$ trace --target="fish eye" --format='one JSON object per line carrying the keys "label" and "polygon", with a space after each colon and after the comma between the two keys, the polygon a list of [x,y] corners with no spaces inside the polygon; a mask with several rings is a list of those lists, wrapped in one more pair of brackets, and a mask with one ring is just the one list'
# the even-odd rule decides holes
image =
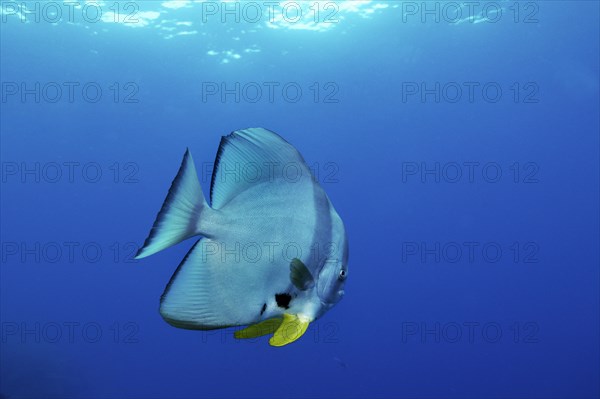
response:
{"label": "fish eye", "polygon": [[341,269],[339,273],[338,279],[341,281],[345,280],[345,279],[347,276],[347,272],[343,269]]}

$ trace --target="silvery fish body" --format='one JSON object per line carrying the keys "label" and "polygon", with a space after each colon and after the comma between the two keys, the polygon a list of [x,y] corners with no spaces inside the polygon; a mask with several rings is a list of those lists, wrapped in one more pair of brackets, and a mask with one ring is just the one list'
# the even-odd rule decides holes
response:
{"label": "silvery fish body", "polygon": [[293,342],[305,332],[309,323],[322,315],[342,298],[347,274],[348,246],[343,222],[297,150],[274,132],[261,128],[252,128],[234,132],[222,138],[215,162],[210,191],[210,206],[205,202],[190,152],[186,151],[182,164],[145,243],[138,253],[137,258],[145,257],[194,236],[202,236],[186,255],[169,282],[161,298],[160,313],[167,322],[177,327],[191,329],[210,329],[250,325],[234,334],[238,338],[248,338],[273,333],[270,344],[280,346]]}

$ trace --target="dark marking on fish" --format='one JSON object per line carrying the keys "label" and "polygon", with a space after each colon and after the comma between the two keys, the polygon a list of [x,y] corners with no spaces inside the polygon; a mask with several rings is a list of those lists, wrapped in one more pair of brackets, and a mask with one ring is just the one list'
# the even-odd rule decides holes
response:
{"label": "dark marking on fish", "polygon": [[283,309],[287,309],[289,308],[289,304],[291,300],[291,295],[287,293],[282,293],[284,294],[276,294],[275,297],[278,307],[285,308]]}
{"label": "dark marking on fish", "polygon": [[261,310],[260,315],[262,315],[265,311],[267,307],[267,305],[268,304],[264,303]]}

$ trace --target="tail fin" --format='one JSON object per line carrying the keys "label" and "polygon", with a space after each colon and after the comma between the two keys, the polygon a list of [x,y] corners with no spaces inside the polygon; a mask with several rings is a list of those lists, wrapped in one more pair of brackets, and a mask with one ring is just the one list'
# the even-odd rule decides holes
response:
{"label": "tail fin", "polygon": [[203,195],[191,154],[187,149],[177,175],[172,183],[167,196],[149,234],[143,246],[136,255],[136,259],[144,258],[200,233],[199,228],[199,221],[204,210],[210,209]]}

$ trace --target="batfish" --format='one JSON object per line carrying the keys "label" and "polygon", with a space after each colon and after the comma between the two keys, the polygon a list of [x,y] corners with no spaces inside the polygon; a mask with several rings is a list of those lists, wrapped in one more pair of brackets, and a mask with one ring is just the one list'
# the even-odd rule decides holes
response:
{"label": "batfish", "polygon": [[204,330],[248,326],[234,333],[235,338],[251,338],[272,334],[269,343],[274,346],[287,345],[302,336],[310,323],[332,308],[344,296],[344,287],[348,272],[348,243],[343,222],[301,155],[294,147],[277,134],[264,128],[248,128],[222,137],[214,165],[210,188],[210,207],[204,197],[189,148],[185,153],[179,170],[149,234],[135,258],[143,258],[195,236],[200,236],[179,265],[166,287],[160,301],[160,315],[170,324],[178,328]]}

